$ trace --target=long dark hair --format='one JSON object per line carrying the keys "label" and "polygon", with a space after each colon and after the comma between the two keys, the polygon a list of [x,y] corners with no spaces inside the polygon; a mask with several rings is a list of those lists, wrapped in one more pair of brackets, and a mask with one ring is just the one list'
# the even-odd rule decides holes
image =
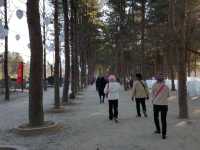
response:
{"label": "long dark hair", "polygon": [[142,74],[140,73],[136,73],[136,78],[141,81],[142,79]]}

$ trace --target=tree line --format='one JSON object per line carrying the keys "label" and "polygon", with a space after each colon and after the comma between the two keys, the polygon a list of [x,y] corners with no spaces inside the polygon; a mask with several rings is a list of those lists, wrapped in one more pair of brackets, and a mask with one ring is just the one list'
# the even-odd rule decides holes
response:
{"label": "tree line", "polygon": [[171,89],[175,91],[175,84],[174,80],[178,78],[179,118],[188,118],[187,91],[186,84],[187,76],[191,76],[192,71],[197,74],[199,55],[199,38],[196,37],[199,33],[199,8],[200,0],[170,0],[166,1],[160,0],[121,0],[117,1],[113,0],[107,0],[108,9],[105,11],[106,17],[103,30],[105,37],[103,41],[103,46],[97,50],[98,56],[102,56],[97,58],[97,63],[106,67],[111,66],[113,72],[115,72],[125,83],[125,78],[132,76],[137,72],[141,72],[145,77],[147,79],[160,72],[164,73],[167,78],[171,79],[172,83]]}
{"label": "tree line", "polygon": [[[51,0],[50,3],[53,8],[54,42],[55,57],[54,72],[54,108],[59,109],[62,104],[69,104],[69,88],[71,87],[71,91],[70,97],[71,99],[75,98],[79,91],[87,86],[94,75],[95,67],[95,57],[96,59],[95,46],[96,38],[99,33],[97,28],[101,25],[99,9],[97,0]],[[27,0],[27,20],[29,29],[30,43],[31,54],[30,69],[30,78],[29,101],[29,124],[32,126],[39,126],[43,124],[45,120],[44,116],[43,107],[43,82],[45,69],[44,60],[44,46],[42,40],[41,28],[41,24],[39,10],[39,0],[31,1],[33,0]],[[64,86],[63,90],[63,94],[64,95],[60,96],[60,92],[59,73],[62,69],[59,69],[61,44],[59,38],[62,26],[64,31],[64,45],[65,65]]]}

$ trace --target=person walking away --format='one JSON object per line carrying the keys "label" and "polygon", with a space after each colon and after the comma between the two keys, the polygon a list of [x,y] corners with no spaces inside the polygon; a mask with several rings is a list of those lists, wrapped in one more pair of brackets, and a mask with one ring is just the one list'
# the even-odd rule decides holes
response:
{"label": "person walking away", "polygon": [[102,101],[102,97],[104,100],[104,95],[105,97],[103,90],[102,92],[102,87],[101,78],[103,78],[99,76],[96,80],[96,90],[98,93],[100,100],[100,105]]}
{"label": "person walking away", "polygon": [[133,84],[132,95],[132,99],[133,101],[135,97],[136,107],[137,113],[137,117],[141,117],[140,106],[141,105],[142,107],[144,116],[147,117],[146,103],[146,99],[149,99],[149,91],[147,86],[145,82],[143,81],[142,76],[140,73],[137,73],[136,76],[136,80]]}
{"label": "person walking away", "polygon": [[101,80],[101,87],[102,85],[101,89],[101,93],[103,98],[102,99],[102,103],[104,103],[105,96],[104,89],[107,83],[108,83],[108,79],[105,78],[107,77],[102,77]]}
{"label": "person walking away", "polygon": [[116,77],[114,75],[110,75],[109,77],[109,81],[106,85],[104,91],[104,92],[107,96],[108,101],[109,105],[109,120],[113,120],[113,118],[115,122],[118,122],[118,104],[119,98],[120,84],[116,81]]}
{"label": "person walking away", "polygon": [[165,84],[163,75],[161,74],[156,77],[157,82],[153,85],[151,95],[153,103],[154,119],[154,121],[156,129],[155,133],[158,134],[160,134],[161,133],[159,119],[159,114],[161,114],[162,133],[162,138],[165,139],[166,139],[167,125],[167,119],[168,105],[169,89],[166,84]]}

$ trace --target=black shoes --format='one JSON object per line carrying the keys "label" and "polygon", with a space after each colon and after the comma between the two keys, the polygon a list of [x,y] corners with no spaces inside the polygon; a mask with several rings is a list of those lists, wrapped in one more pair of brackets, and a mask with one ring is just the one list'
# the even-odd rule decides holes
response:
{"label": "black shoes", "polygon": [[[147,117],[149,116],[145,113],[144,112],[144,117],[148,118]],[[136,115],[136,117],[141,117],[141,115]]]}
{"label": "black shoes", "polygon": [[[162,132],[155,130],[157,131],[154,131],[155,134],[160,134]],[[163,134],[162,137],[162,139],[166,139],[166,135]]]}
{"label": "black shoes", "polygon": [[[116,123],[118,123],[118,121],[119,123],[118,118],[114,118],[114,121]],[[110,122],[111,120],[112,122],[113,118],[109,118]]]}
{"label": "black shoes", "polygon": [[162,135],[162,139],[166,139],[166,135]]}

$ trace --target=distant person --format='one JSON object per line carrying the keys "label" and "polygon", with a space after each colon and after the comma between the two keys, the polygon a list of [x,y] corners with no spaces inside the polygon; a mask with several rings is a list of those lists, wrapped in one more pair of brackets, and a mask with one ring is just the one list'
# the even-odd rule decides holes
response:
{"label": "distant person", "polygon": [[133,84],[132,95],[132,99],[133,101],[135,97],[136,107],[137,113],[137,117],[141,117],[140,106],[141,105],[142,107],[144,116],[147,117],[146,104],[146,99],[149,99],[149,93],[148,88],[145,82],[143,81],[142,76],[140,73],[137,73],[136,76],[136,80]]}
{"label": "distant person", "polygon": [[130,89],[131,88],[133,88],[133,79],[131,78],[129,82]]}
{"label": "distant person", "polygon": [[96,80],[96,89],[99,95],[100,100],[100,104],[103,103],[104,103],[105,96],[104,89],[108,81],[104,78],[106,77],[98,77]]}
{"label": "distant person", "polygon": [[109,77],[109,81],[106,85],[104,91],[104,92],[107,96],[108,101],[109,105],[109,120],[113,120],[113,118],[115,122],[118,122],[118,107],[119,95],[120,85],[117,81],[115,76],[114,75],[110,75]]}
{"label": "distant person", "polygon": [[166,120],[168,109],[168,105],[169,89],[164,82],[164,78],[162,74],[160,74],[160,75],[156,77],[157,82],[153,85],[151,95],[153,103],[154,119],[156,129],[155,133],[158,134],[160,134],[161,132],[159,121],[159,112],[161,115],[162,133],[162,137],[164,139],[166,139],[167,125],[167,120]]}

